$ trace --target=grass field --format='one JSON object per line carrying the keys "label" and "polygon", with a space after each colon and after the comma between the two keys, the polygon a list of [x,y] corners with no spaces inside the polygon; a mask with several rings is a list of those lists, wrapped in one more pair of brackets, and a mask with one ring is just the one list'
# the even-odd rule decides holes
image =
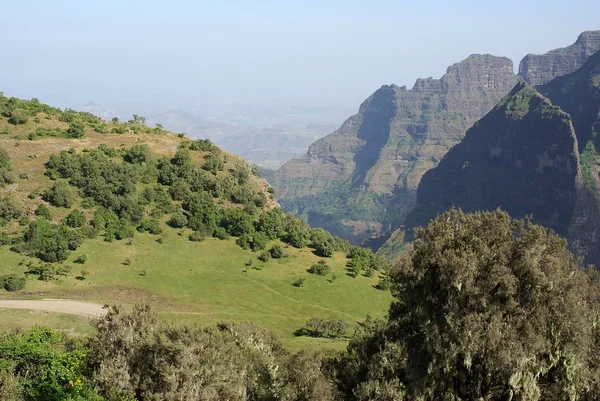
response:
{"label": "grass field", "polygon": [[[343,341],[323,340],[294,336],[294,331],[300,328],[311,317],[346,320],[352,326],[368,314],[374,317],[384,317],[391,299],[390,293],[372,288],[380,280],[376,277],[348,277],[345,269],[346,257],[339,252],[327,260],[332,268],[331,275],[324,277],[308,274],[307,269],[320,259],[309,249],[284,248],[287,256],[281,260],[272,259],[265,263],[257,261],[255,253],[242,249],[232,240],[223,241],[211,238],[199,243],[188,241],[184,230],[180,237],[177,230],[167,229],[163,243],[159,244],[154,236],[138,233],[129,246],[126,240],[108,243],[100,239],[86,241],[66,262],[73,267],[73,274],[59,281],[45,282],[30,278],[22,293],[1,293],[1,297],[24,298],[64,298],[109,303],[133,304],[143,302],[150,303],[163,315],[181,322],[211,323],[230,320],[255,322],[273,331],[291,348],[327,346],[337,348],[345,346]],[[0,248],[0,274],[14,273],[22,274],[27,266],[18,264],[29,259],[11,251],[5,246]],[[73,259],[84,253],[89,257],[85,265],[73,264]],[[75,279],[82,268],[90,272],[86,280]],[[291,284],[298,278],[305,278],[304,287],[296,287]],[[338,277],[332,284],[328,280],[333,274]],[[254,262],[251,267],[244,266],[251,258]]]}

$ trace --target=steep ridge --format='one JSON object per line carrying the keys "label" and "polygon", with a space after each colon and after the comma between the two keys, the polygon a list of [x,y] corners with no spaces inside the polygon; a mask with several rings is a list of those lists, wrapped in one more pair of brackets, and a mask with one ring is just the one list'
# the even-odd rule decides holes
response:
{"label": "steep ridge", "polygon": [[568,238],[571,248],[588,262],[600,266],[600,253],[597,248],[600,237],[599,177],[600,165],[598,132],[600,119],[600,52],[589,58],[578,71],[533,89],[520,82],[493,110],[470,129],[462,142],[453,148],[436,167],[425,174],[418,188],[416,209],[405,219],[407,235],[416,225],[424,225],[439,213],[451,207],[459,207],[465,211],[503,209],[515,217],[532,216],[534,222],[542,224]]}
{"label": "steep ridge", "polygon": [[600,50],[600,30],[596,31],[588,31],[581,33],[576,42],[568,47],[553,50],[541,55],[528,54],[521,61],[519,67],[519,75],[528,83],[533,86],[547,83],[556,77],[565,75],[573,72],[582,66],[588,57]]}
{"label": "steep ridge", "polygon": [[576,187],[579,179],[578,145],[570,117],[538,92],[520,82],[493,110],[470,129],[461,143],[457,145],[444,157],[439,166],[427,172],[421,181],[417,196],[418,208],[406,219],[409,226],[426,224],[430,218],[454,206],[459,207],[466,211],[503,209],[519,219],[533,212],[535,221],[553,228],[566,236],[574,208]]}
{"label": "steep ridge", "polygon": [[311,225],[323,227],[335,234],[359,243],[373,235],[388,232],[413,207],[417,187],[423,173],[436,165],[444,154],[463,137],[467,128],[486,113],[514,86],[518,79],[513,72],[512,62],[507,58],[488,55],[472,55],[465,60],[449,67],[441,79],[418,79],[411,90],[393,85],[381,87],[361,105],[358,113],[344,122],[340,129],[311,145],[306,155],[283,165],[274,176],[272,183],[284,208],[306,218]]}

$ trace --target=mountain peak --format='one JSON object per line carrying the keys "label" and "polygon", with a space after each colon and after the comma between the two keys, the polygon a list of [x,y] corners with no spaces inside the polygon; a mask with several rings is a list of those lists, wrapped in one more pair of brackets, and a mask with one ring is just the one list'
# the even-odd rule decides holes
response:
{"label": "mountain peak", "polygon": [[519,66],[519,75],[532,86],[542,85],[548,83],[554,78],[572,73],[581,67],[590,56],[600,50],[600,31],[587,31],[580,34],[575,43],[564,48],[555,49],[541,55],[529,54],[522,59]]}

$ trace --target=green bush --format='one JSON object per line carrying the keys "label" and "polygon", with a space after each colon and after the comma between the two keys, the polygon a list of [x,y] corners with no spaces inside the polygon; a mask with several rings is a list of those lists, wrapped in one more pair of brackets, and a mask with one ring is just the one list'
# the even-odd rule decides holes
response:
{"label": "green bush", "polygon": [[226,230],[222,227],[218,227],[214,230],[213,234],[213,238],[214,237],[221,240],[226,240],[230,237]]}
{"label": "green bush", "polygon": [[84,136],[84,130],[85,126],[82,122],[78,121],[74,121],[70,123],[66,131],[67,135],[71,138],[80,138]]}
{"label": "green bush", "polygon": [[167,223],[170,226],[174,228],[182,228],[186,226],[188,222],[188,220],[186,216],[181,211],[177,211],[179,212],[174,213],[171,217]]}
{"label": "green bush", "polygon": [[309,273],[318,275],[323,276],[325,276],[330,273],[331,269],[331,267],[323,260],[319,260],[319,261],[311,266],[308,270]]}
{"label": "green bush", "polygon": [[46,219],[50,221],[52,220],[52,218],[50,210],[45,204],[41,203],[37,208],[35,211],[35,215]]}
{"label": "green bush", "polygon": [[26,281],[23,277],[19,277],[15,275],[6,275],[0,277],[0,288],[4,288],[5,290],[10,292],[19,291],[25,287]]}
{"label": "green bush", "polygon": [[86,221],[85,216],[83,212],[77,209],[75,209],[69,213],[65,219],[65,224],[69,226],[69,227],[76,228],[83,227]]}
{"label": "green bush", "polygon": [[72,262],[79,264],[84,264],[86,263],[88,259],[87,255],[83,254],[79,256]]}
{"label": "green bush", "polygon": [[19,108],[13,109],[15,110],[10,111],[10,115],[8,119],[9,124],[18,125],[27,123],[29,119],[29,114],[26,110]]}
{"label": "green bush", "polygon": [[268,251],[264,251],[259,254],[258,259],[263,262],[267,262],[270,260],[271,256],[271,255]]}
{"label": "green bush", "polygon": [[284,257],[285,255],[284,251],[281,246],[277,245],[274,245],[269,251],[271,255],[274,259],[279,259]]}
{"label": "green bush", "polygon": [[43,194],[42,198],[54,206],[68,208],[72,206],[74,201],[72,192],[69,186],[66,182],[62,181],[57,181],[50,187]]}

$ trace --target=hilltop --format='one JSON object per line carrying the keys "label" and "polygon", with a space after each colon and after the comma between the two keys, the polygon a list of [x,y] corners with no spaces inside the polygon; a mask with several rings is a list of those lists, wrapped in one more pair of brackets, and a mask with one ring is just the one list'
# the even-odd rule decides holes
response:
{"label": "hilltop", "polygon": [[[176,321],[209,322],[228,320],[252,320],[277,333],[288,346],[343,346],[343,341],[293,336],[310,318],[344,320],[351,328],[367,314],[383,316],[390,299],[389,292],[375,289],[386,276],[387,264],[366,250],[356,248],[322,230],[312,229],[298,218],[284,214],[273,199],[271,187],[243,159],[223,151],[206,139],[190,140],[182,134],[169,133],[160,126],[149,128],[144,117],[136,115],[129,121],[105,121],[89,113],[53,108],[35,99],[28,101],[0,96],[0,196],[1,282],[9,291],[0,290],[2,298],[64,298],[109,303],[149,303]],[[8,316],[17,320],[25,313],[11,312]],[[41,315],[42,321],[56,322],[53,316]],[[76,321],[65,326],[60,328],[76,328]]]}

